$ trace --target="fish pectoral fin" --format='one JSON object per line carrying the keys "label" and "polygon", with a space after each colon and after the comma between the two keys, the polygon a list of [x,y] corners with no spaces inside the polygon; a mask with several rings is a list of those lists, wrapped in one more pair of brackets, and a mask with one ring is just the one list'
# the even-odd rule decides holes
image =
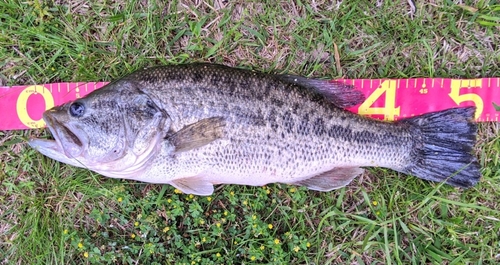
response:
{"label": "fish pectoral fin", "polygon": [[212,118],[207,118],[186,126],[169,137],[168,138],[172,143],[175,148],[175,152],[183,152],[198,148],[208,144],[213,141],[223,137],[224,132],[225,122],[224,118],[220,117],[210,117]]}
{"label": "fish pectoral fin", "polygon": [[355,86],[336,81],[302,77],[303,76],[289,75],[278,75],[278,78],[286,82],[296,84],[303,87],[311,89],[324,96],[328,100],[336,106],[342,108],[346,108],[354,106],[362,103],[365,99],[363,92],[357,90]]}
{"label": "fish pectoral fin", "polygon": [[357,167],[351,167],[347,168],[333,168],[332,170],[328,171],[307,179],[293,183],[292,184],[306,187],[309,189],[319,191],[330,191],[336,189],[342,188],[348,184],[356,177],[364,172],[364,169]]}
{"label": "fish pectoral fin", "polygon": [[204,180],[200,177],[190,177],[188,178],[178,179],[170,182],[170,184],[179,190],[186,194],[190,194],[203,196],[207,196],[212,194],[214,190],[213,184],[211,182]]}

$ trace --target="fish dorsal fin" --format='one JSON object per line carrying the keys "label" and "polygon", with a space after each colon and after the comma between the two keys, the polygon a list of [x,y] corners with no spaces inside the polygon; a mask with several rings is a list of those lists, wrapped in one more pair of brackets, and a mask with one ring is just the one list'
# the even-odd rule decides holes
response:
{"label": "fish dorsal fin", "polygon": [[175,152],[183,152],[204,146],[217,139],[221,138],[223,135],[223,130],[225,126],[225,120],[221,117],[213,117],[211,118],[207,118],[186,126],[169,137],[168,138],[172,144],[175,148]]}
{"label": "fish dorsal fin", "polygon": [[201,177],[189,177],[175,180],[170,182],[170,184],[179,190],[186,194],[190,194],[203,196],[207,196],[212,194],[214,190],[213,184],[209,181],[205,180]]}
{"label": "fish dorsal fin", "polygon": [[363,93],[355,88],[355,86],[336,81],[317,79],[303,77],[299,76],[291,75],[278,75],[278,78],[289,83],[297,84],[298,85],[315,91],[322,95],[332,103],[336,106],[342,108],[346,108],[354,106],[361,103],[366,99]]}
{"label": "fish dorsal fin", "polygon": [[333,169],[315,176],[292,184],[306,187],[309,189],[319,191],[329,191],[343,187],[350,183],[353,179],[364,172],[364,169],[357,167],[350,167],[348,168],[333,168]]}

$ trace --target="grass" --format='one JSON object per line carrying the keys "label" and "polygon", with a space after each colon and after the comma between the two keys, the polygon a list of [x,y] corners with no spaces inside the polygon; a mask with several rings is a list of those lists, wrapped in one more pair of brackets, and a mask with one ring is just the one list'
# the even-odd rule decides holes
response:
{"label": "grass", "polygon": [[[49,134],[44,130],[0,131],[0,264],[102,264],[260,264],[264,263],[289,264],[492,264],[500,262],[500,129],[498,124],[481,124],[476,152],[483,166],[483,179],[475,188],[460,190],[403,176],[390,170],[373,169],[345,188],[333,192],[321,193],[284,185],[275,184],[264,187],[220,186],[212,197],[201,197],[178,194],[172,187],[103,178],[89,171],[60,164],[39,154],[26,145],[28,137],[45,137]],[[340,77],[356,78],[457,77],[463,78],[500,76],[500,28],[495,22],[500,15],[493,1],[459,1],[465,6],[457,6],[455,1],[419,1],[412,19],[407,1],[385,2],[380,7],[373,1],[344,1],[337,7],[338,1],[291,2],[175,1],[104,1],[20,1],[8,0],[0,3],[0,81],[4,85],[36,84],[63,81],[110,81],[144,66],[199,61],[207,61],[271,72],[284,72],[333,78]],[[334,45],[337,45],[341,61],[335,61]]]}

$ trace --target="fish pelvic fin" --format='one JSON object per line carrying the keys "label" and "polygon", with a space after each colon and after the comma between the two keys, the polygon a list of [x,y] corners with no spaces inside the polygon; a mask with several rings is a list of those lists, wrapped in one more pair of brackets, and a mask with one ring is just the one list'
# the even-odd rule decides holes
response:
{"label": "fish pelvic fin", "polygon": [[365,95],[361,91],[357,90],[355,86],[336,81],[309,78],[293,75],[278,75],[279,79],[286,82],[299,85],[308,89],[311,89],[322,95],[329,101],[336,106],[340,108],[346,108],[354,106],[362,103],[365,99]]}
{"label": "fish pelvic fin", "polygon": [[186,194],[190,194],[202,196],[207,196],[213,194],[214,190],[213,184],[209,181],[205,180],[200,176],[196,176],[192,177],[184,178],[171,181],[169,184]]}
{"label": "fish pelvic fin", "polygon": [[364,172],[364,169],[357,167],[351,167],[347,168],[334,168],[328,171],[307,179],[292,183],[293,185],[304,186],[311,190],[322,191],[329,191],[341,188],[347,185],[356,177]]}
{"label": "fish pelvic fin", "polygon": [[176,153],[188,151],[197,148],[201,147],[210,143],[222,137],[224,132],[225,120],[221,117],[210,117],[212,118],[207,118],[186,126],[167,138],[167,139],[171,141]]}
{"label": "fish pelvic fin", "polygon": [[473,186],[478,183],[481,177],[480,166],[472,152],[476,140],[477,126],[473,119],[475,111],[475,107],[461,107],[435,112],[399,121],[399,123],[409,124],[415,139],[415,147],[411,152],[411,161],[407,167],[400,171],[427,180],[439,182],[444,182],[455,187],[468,188]]}

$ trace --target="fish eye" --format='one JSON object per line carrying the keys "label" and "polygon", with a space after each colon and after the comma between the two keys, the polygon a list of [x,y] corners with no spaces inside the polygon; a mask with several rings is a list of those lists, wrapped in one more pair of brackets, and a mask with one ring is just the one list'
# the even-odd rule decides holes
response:
{"label": "fish eye", "polygon": [[85,110],[85,106],[81,103],[79,102],[75,102],[70,105],[69,110],[70,115],[77,118],[83,116]]}

